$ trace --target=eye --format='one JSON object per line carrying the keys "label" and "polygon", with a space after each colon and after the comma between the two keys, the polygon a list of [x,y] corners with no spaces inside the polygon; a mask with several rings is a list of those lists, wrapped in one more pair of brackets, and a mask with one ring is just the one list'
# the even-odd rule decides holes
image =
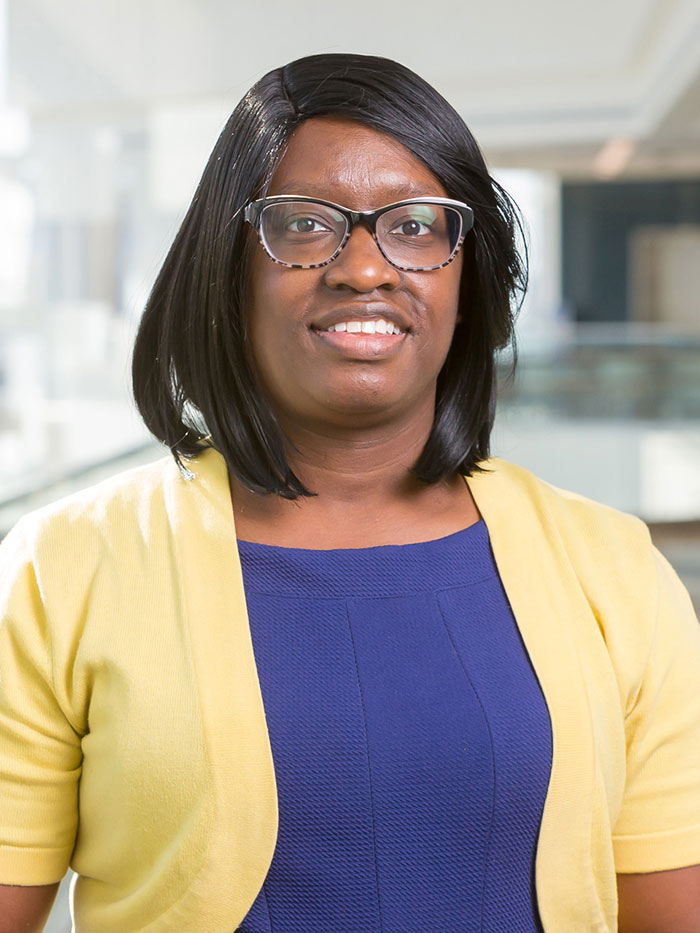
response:
{"label": "eye", "polygon": [[390,233],[397,233],[401,235],[412,237],[421,236],[431,233],[431,226],[414,218],[411,218],[394,225]]}
{"label": "eye", "polygon": [[435,233],[438,214],[432,205],[421,204],[399,208],[389,213],[385,220],[389,233],[404,238],[419,238]]}
{"label": "eye", "polygon": [[291,233],[300,234],[308,234],[330,232],[328,225],[321,220],[310,216],[306,215],[289,218],[286,224],[286,230]]}

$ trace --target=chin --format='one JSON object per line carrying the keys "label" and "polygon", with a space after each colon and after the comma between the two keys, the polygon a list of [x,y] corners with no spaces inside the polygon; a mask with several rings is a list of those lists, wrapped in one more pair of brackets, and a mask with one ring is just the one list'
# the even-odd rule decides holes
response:
{"label": "chin", "polygon": [[[350,391],[339,393],[329,393],[323,400],[324,411],[319,410],[318,414],[321,418],[326,417],[328,421],[336,421],[340,419],[351,419],[352,427],[364,424],[369,428],[407,417],[414,418],[422,406],[412,393],[389,390],[378,386],[365,387],[361,389],[357,387]],[[434,394],[429,400],[432,412],[434,405]]]}

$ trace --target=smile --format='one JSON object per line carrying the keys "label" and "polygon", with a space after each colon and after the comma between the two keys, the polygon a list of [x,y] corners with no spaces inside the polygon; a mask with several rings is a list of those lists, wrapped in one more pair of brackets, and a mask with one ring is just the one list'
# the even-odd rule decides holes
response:
{"label": "smile", "polygon": [[350,320],[332,325],[325,329],[325,332],[335,332],[340,333],[344,332],[356,334],[360,333],[365,334],[398,335],[404,333],[398,326],[389,321],[382,319],[377,320],[366,320],[360,321],[354,320]]}
{"label": "smile", "polygon": [[311,329],[313,333],[320,339],[325,346],[344,357],[354,360],[377,360],[393,355],[405,341],[408,332],[400,329],[397,325],[383,319],[376,320],[351,320],[335,323],[324,329]]}

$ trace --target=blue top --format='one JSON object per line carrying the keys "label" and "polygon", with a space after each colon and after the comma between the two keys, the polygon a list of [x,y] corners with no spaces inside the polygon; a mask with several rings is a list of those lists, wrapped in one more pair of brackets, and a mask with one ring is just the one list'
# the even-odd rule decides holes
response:
{"label": "blue top", "polygon": [[453,535],[420,544],[326,551],[285,548],[239,542],[252,635],[275,768],[279,805],[279,836],[265,884],[239,930],[245,933],[461,933],[468,931],[540,932],[534,880],[536,842],[551,769],[552,740],[549,714],[498,574],[484,520]]}

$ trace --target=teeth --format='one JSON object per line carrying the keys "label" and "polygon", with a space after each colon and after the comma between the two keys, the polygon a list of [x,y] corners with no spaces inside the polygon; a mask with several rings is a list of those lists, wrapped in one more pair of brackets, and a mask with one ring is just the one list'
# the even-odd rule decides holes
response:
{"label": "teeth", "polygon": [[399,327],[388,321],[382,319],[375,321],[348,321],[329,326],[327,332],[340,332],[374,334],[376,333],[393,335],[402,333]]}

